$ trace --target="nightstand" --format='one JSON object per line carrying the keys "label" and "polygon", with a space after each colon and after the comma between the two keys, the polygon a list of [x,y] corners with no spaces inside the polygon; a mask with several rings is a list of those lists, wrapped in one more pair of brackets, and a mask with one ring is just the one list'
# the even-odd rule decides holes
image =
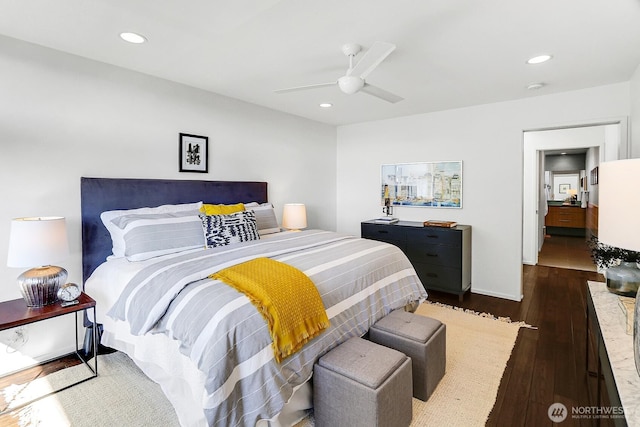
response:
{"label": "nightstand", "polygon": [[[78,304],[65,307],[61,307],[61,301],[38,308],[28,307],[23,299],[17,299],[0,303],[0,331],[25,325],[73,313],[75,314],[75,354],[85,365],[92,374],[88,377],[53,391],[21,405],[7,410],[5,412],[12,411],[42,398],[66,389],[91,379],[97,377],[98,373],[97,356],[96,352],[97,346],[93,346],[93,368],[90,363],[90,358],[87,358],[80,353],[80,349],[78,345],[79,338],[78,323],[78,315],[90,309],[93,310],[93,318],[95,319],[95,311],[96,301],[83,292],[78,298]],[[97,342],[97,332],[96,328],[92,328],[94,342]]]}

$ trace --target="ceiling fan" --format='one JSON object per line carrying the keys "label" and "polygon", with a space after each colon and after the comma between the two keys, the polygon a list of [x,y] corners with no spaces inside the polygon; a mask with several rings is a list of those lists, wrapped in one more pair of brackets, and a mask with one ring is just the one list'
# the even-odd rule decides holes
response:
{"label": "ceiling fan", "polygon": [[361,91],[389,102],[394,103],[401,101],[403,98],[366,82],[366,77],[397,47],[393,44],[384,42],[375,42],[354,66],[354,57],[363,49],[360,45],[353,43],[343,45],[342,51],[349,59],[349,68],[344,76],[340,77],[337,81],[289,88],[285,89],[276,90],[275,93],[286,93],[296,91],[312,89],[336,85],[346,94],[353,94]]}

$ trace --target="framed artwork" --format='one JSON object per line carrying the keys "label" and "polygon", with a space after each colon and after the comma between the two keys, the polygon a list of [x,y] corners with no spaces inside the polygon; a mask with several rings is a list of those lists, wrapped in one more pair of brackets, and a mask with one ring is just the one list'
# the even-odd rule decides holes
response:
{"label": "framed artwork", "polygon": [[591,185],[597,185],[598,183],[598,166],[597,166],[590,171]]}
{"label": "framed artwork", "polygon": [[567,194],[571,187],[571,185],[569,184],[559,184],[559,193],[562,194]]}
{"label": "framed artwork", "polygon": [[193,172],[208,173],[208,138],[209,137],[182,133],[179,134],[179,172]]}
{"label": "framed artwork", "polygon": [[462,208],[462,161],[444,161],[442,162],[404,163],[396,164],[383,164],[381,168],[381,184],[380,191],[382,206],[400,206],[446,208]]}

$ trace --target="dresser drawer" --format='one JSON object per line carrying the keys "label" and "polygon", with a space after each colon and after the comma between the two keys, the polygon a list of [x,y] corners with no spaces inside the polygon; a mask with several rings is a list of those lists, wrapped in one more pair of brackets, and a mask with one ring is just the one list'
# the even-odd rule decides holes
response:
{"label": "dresser drawer", "polygon": [[436,289],[452,291],[456,293],[461,291],[462,285],[461,281],[462,277],[462,270],[459,268],[455,268],[438,265],[419,263],[413,263],[415,270],[426,289]]}
{"label": "dresser drawer", "polygon": [[418,263],[447,266],[456,268],[460,268],[462,264],[462,253],[459,247],[446,245],[418,244],[412,244],[407,246],[407,255],[409,259]]}
{"label": "dresser drawer", "polygon": [[408,234],[407,238],[410,246],[413,244],[423,244],[425,243],[430,244],[447,245],[449,246],[460,247],[462,243],[461,238],[461,232],[456,230],[434,227],[425,227],[421,228],[416,228],[413,232]]}
{"label": "dresser drawer", "polygon": [[406,246],[406,232],[405,228],[386,224],[373,224],[361,223],[361,236],[364,238],[381,241],[393,244],[405,252]]}

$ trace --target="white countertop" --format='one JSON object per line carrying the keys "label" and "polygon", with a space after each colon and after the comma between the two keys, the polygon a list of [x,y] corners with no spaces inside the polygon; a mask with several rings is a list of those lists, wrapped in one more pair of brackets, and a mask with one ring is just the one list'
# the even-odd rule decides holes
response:
{"label": "white countertop", "polygon": [[628,426],[640,426],[640,378],[635,365],[633,347],[633,336],[626,333],[624,326],[624,314],[619,305],[617,296],[607,290],[605,283],[588,281],[588,286],[595,309],[598,321],[620,399],[622,405],[624,409],[626,419]]}

